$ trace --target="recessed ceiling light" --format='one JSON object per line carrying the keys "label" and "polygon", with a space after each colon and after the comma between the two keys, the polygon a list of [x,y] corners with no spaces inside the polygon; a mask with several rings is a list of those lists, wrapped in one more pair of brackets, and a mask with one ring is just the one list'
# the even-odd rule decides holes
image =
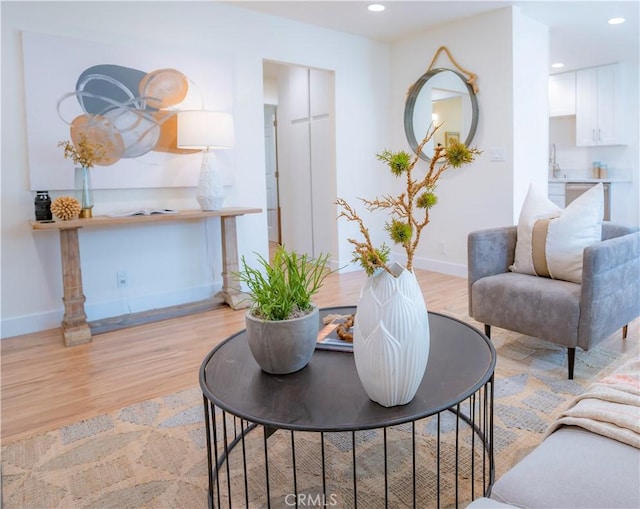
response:
{"label": "recessed ceiling light", "polygon": [[556,69],[564,67],[564,64],[559,62],[555,63],[554,62],[551,66],[552,68],[556,68]]}
{"label": "recessed ceiling light", "polygon": [[614,25],[620,24],[625,22],[625,18],[620,17],[616,17],[608,20],[608,23]]}
{"label": "recessed ceiling light", "polygon": [[380,12],[385,10],[385,6],[380,4],[370,4],[367,9],[373,12]]}

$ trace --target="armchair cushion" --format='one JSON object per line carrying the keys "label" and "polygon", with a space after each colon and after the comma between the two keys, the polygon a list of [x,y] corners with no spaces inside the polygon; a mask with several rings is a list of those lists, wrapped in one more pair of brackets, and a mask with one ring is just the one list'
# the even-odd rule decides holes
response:
{"label": "armchair cushion", "polygon": [[517,229],[517,240],[514,264],[509,268],[514,272],[548,277],[580,283],[582,275],[583,252],[585,248],[601,240],[604,199],[602,184],[598,184],[582,195],[563,210],[558,207],[533,185],[530,187],[521,212]]}
{"label": "armchair cushion", "polygon": [[563,346],[571,347],[576,346],[580,316],[580,306],[581,286],[575,283],[509,272],[480,279],[473,284],[473,317],[480,322],[506,329],[514,330],[527,335],[547,340]]}

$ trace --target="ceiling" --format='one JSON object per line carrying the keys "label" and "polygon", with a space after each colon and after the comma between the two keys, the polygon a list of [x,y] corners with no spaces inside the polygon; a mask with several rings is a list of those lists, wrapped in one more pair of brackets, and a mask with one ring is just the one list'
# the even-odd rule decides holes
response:
{"label": "ceiling", "polygon": [[[639,32],[640,2],[636,0],[628,1],[507,1],[459,1],[455,0],[441,1],[429,0],[417,1],[384,0],[358,1],[264,1],[233,1],[235,6],[386,42],[392,42],[439,25],[512,5],[520,8],[522,13],[550,27],[550,62],[562,61],[566,66],[559,72],[619,61],[623,59],[637,61],[640,41]],[[369,12],[366,7],[374,1],[386,5],[386,11],[378,13]],[[610,17],[626,17],[626,23],[613,26],[606,23]]]}

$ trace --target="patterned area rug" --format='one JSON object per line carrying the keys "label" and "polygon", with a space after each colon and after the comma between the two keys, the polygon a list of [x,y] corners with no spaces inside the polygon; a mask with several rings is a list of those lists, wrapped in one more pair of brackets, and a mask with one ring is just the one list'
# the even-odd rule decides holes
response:
{"label": "patterned area rug", "polygon": [[[7,444],[2,446],[2,480],[3,500],[5,509],[86,508],[207,508],[206,447],[201,393],[198,387],[136,404],[111,413]],[[577,394],[581,393],[590,382],[609,373],[623,363],[626,357],[602,348],[576,354],[575,380],[567,380],[566,350],[526,336],[495,329],[493,341],[498,352],[495,389],[494,448],[497,478],[540,442],[547,427]],[[344,440],[336,433],[327,439],[336,452],[334,459],[337,474],[333,482],[340,483],[339,453],[349,454],[350,440]],[[360,473],[365,484],[375,485],[381,461],[373,455]],[[383,501],[371,500],[364,506],[359,498],[357,505],[368,508],[384,506]],[[338,508],[352,507],[352,502],[346,498],[331,506]],[[358,436],[359,441],[374,440],[376,430]],[[399,428],[391,438],[398,441],[406,440]],[[418,499],[417,507],[430,507],[429,501]],[[399,497],[395,507],[410,507]],[[270,507],[291,507],[283,501]],[[426,424],[422,433],[428,438],[430,427]],[[401,464],[391,460],[391,469]],[[425,471],[421,475],[433,475]]]}

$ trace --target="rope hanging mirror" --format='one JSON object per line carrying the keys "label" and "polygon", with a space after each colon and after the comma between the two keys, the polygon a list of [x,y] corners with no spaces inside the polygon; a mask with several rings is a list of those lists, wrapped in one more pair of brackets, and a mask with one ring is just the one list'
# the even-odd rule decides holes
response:
{"label": "rope hanging mirror", "polygon": [[[461,141],[469,147],[476,132],[479,113],[477,97],[478,92],[477,75],[463,68],[453,57],[447,47],[441,46],[436,52],[427,70],[408,90],[405,104],[404,121],[405,135],[412,150],[417,153],[418,149],[418,140],[422,138],[431,124],[442,125],[443,129],[439,129],[433,141],[418,154],[421,159],[430,161],[429,154],[433,152],[434,143],[441,143],[446,146],[449,138]],[[434,67],[438,58],[444,51],[455,68]]]}

